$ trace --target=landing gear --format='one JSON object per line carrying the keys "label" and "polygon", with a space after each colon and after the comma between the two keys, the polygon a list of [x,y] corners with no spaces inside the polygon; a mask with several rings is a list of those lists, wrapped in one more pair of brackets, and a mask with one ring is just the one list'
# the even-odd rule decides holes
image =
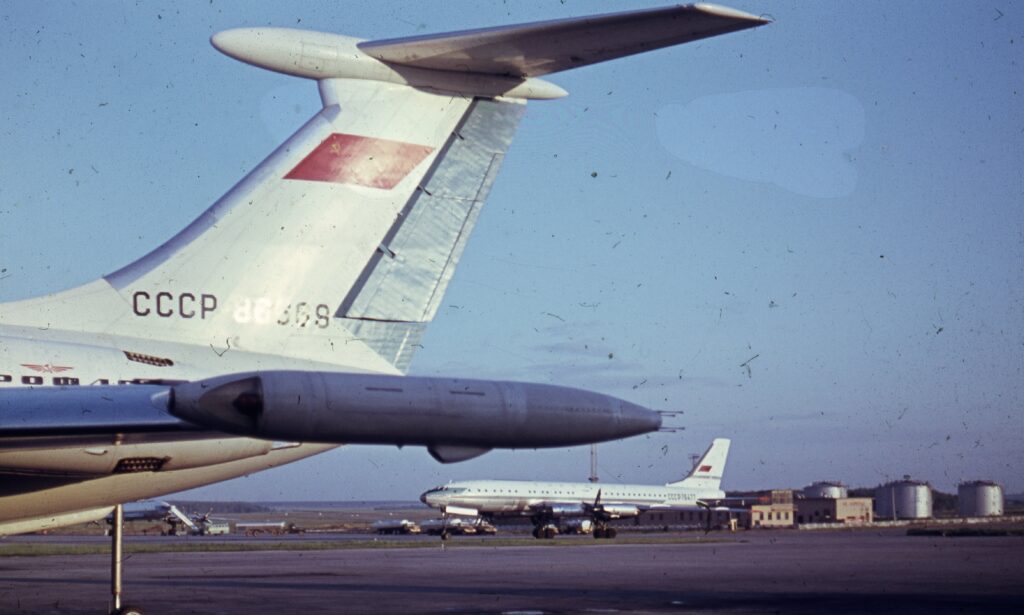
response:
{"label": "landing gear", "polygon": [[553,539],[558,533],[558,528],[552,524],[536,525],[532,533],[534,537],[538,539]]}
{"label": "landing gear", "polygon": [[612,527],[608,527],[604,525],[600,525],[595,527],[593,531],[593,535],[595,539],[614,539],[617,535],[617,530]]}
{"label": "landing gear", "polygon": [[116,504],[114,511],[110,534],[112,537],[111,582],[112,604],[111,615],[143,615],[143,611],[138,607],[121,604],[123,559],[122,555],[124,516],[122,504]]}

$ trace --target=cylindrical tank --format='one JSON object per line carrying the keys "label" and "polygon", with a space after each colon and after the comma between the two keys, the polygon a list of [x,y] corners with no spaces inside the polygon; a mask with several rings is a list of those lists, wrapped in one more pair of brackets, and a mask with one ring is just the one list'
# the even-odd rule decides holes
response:
{"label": "cylindrical tank", "polygon": [[1004,499],[1002,487],[998,484],[990,481],[979,480],[961,483],[958,488],[959,513],[961,517],[979,517],[1000,516],[1004,514]]}
{"label": "cylindrical tank", "polygon": [[878,488],[875,493],[876,513],[876,520],[895,519],[923,519],[932,517],[933,505],[931,487],[927,482],[916,481],[908,479],[889,483]]}
{"label": "cylindrical tank", "polygon": [[804,498],[822,498],[839,499],[848,497],[848,488],[840,482],[836,481],[819,481],[805,487],[802,491]]}

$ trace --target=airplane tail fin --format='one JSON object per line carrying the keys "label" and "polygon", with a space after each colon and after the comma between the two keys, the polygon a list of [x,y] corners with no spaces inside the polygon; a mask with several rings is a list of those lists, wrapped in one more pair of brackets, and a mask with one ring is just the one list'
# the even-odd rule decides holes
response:
{"label": "airplane tail fin", "polygon": [[98,281],[67,292],[7,305],[3,311],[4,324],[42,325],[53,323],[75,330],[234,349],[271,356],[287,356],[355,368],[404,372],[426,326],[436,311],[523,112],[524,101],[471,98],[427,92],[402,85],[355,79],[326,79],[319,83],[324,108],[188,227],[149,254]]}
{"label": "airplane tail fin", "polygon": [[232,349],[257,354],[265,361],[294,358],[358,370],[405,372],[427,324],[436,313],[529,98],[554,98],[565,92],[533,76],[764,24],[752,15],[699,5],[384,41],[364,41],[334,34],[275,28],[232,29],[212,36],[213,45],[229,56],[260,67],[317,80],[324,108],[189,226],[149,254],[102,279],[63,293],[5,305],[0,324],[61,328],[120,337]]}
{"label": "airplane tail fin", "polygon": [[722,478],[728,455],[731,441],[724,438],[716,438],[688,475],[678,482],[668,483],[668,486],[695,489],[707,491],[719,491]]}

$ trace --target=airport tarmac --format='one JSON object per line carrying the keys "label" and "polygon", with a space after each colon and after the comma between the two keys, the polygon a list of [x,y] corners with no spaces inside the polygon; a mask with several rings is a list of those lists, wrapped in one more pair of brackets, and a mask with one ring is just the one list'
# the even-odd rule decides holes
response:
{"label": "airport tarmac", "polygon": [[[1024,612],[1024,537],[908,537],[903,530],[806,532],[789,530],[710,535],[699,542],[633,544],[574,536],[539,542],[527,537],[512,546],[487,546],[487,539],[453,540],[450,546],[371,548],[305,551],[212,552],[135,554],[125,562],[126,602],[143,605],[149,613],[221,613],[274,614],[303,611],[333,613],[767,613],[903,613]],[[0,556],[0,613],[101,613],[108,600],[109,556]]]}

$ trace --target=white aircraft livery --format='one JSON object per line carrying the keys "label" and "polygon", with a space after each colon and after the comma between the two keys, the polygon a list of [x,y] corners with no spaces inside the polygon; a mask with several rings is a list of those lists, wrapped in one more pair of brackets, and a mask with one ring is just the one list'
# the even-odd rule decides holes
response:
{"label": "white aircraft livery", "polygon": [[558,532],[558,520],[567,517],[587,517],[593,522],[594,538],[615,538],[616,530],[606,524],[615,519],[634,517],[651,510],[703,510],[718,509],[718,504],[727,499],[720,486],[731,440],[720,438],[714,441],[690,472],[681,480],[664,485],[620,484],[494,480],[458,481],[426,491],[421,496],[421,501],[447,515],[480,516],[489,520],[502,516],[529,516],[534,524],[533,536],[537,538],[553,538]]}
{"label": "white aircraft livery", "polygon": [[51,295],[0,305],[0,536],[101,519],[114,511],[113,610],[120,607],[121,504],[221,481],[302,459],[345,443],[421,445],[442,463],[469,459],[495,448],[559,447],[616,439],[660,429],[660,413],[601,393],[548,384],[406,376],[411,359],[448,286],[528,100],[561,98],[566,93],[541,75],[762,25],[766,19],[711,5],[691,5],[386,40],[365,40],[329,33],[268,27],[227,30],[211,36],[217,50],[250,65],[316,81],[323,104],[319,112],[187,227],[142,258],[88,284]]}

